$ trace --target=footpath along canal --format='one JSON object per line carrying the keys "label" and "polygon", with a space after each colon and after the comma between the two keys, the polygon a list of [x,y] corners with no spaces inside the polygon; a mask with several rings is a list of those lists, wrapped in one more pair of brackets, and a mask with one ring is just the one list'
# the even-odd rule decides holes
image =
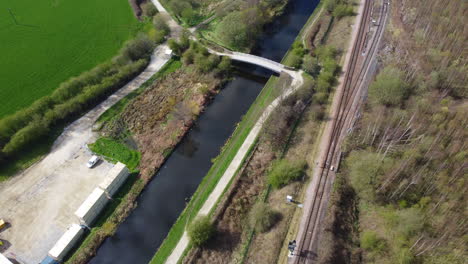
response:
{"label": "footpath along canal", "polygon": [[[201,181],[211,167],[211,160],[219,154],[221,148],[233,132],[236,125],[247,111],[263,87],[272,72],[253,66],[240,63],[236,65],[250,74],[235,73],[233,80],[227,83],[204,112],[144,190],[138,199],[138,205],[125,221],[119,226],[115,235],[107,239],[99,249],[96,256],[88,263],[95,264],[144,264],[148,263],[185,207],[187,197],[191,197]],[[268,26],[267,32],[258,40],[258,44],[253,54],[277,61],[281,60],[291,45],[301,29],[318,4],[318,0],[291,0],[285,13]]]}

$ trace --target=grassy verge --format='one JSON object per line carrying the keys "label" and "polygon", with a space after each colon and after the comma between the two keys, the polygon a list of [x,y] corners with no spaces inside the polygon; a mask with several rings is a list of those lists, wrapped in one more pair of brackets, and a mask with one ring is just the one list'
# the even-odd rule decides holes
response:
{"label": "grassy verge", "polygon": [[254,125],[265,109],[276,97],[274,90],[275,84],[278,78],[273,76],[267,83],[237,127],[232,136],[222,149],[221,154],[215,159],[213,165],[198,187],[190,202],[170,230],[168,235],[154,256],[150,263],[152,264],[159,263],[164,263],[175,247],[182,236],[185,229],[186,224],[195,217],[218,182],[224,173]]}
{"label": "grassy verge", "polygon": [[108,160],[113,163],[120,162],[126,165],[131,171],[135,171],[139,164],[141,156],[141,153],[137,151],[131,149],[126,145],[115,140],[110,138],[103,138],[98,139],[95,143],[88,145],[91,150],[95,153],[104,156]]}
{"label": "grassy verge", "polygon": [[140,94],[154,82],[154,80],[159,79],[179,69],[183,65],[179,59],[171,58],[160,70],[149,79],[140,87],[126,96],[111,107],[107,110],[98,118],[97,123],[101,123],[109,121],[122,112],[131,100],[136,97]]}

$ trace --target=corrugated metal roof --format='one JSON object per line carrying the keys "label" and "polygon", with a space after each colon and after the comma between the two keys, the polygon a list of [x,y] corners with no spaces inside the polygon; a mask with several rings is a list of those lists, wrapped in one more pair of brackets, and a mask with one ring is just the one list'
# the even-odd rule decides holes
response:
{"label": "corrugated metal roof", "polygon": [[103,190],[99,188],[95,188],[93,191],[81,205],[75,213],[75,215],[79,217],[80,218],[84,218],[89,211],[99,199],[103,194],[104,196],[104,192]]}
{"label": "corrugated metal roof", "polygon": [[77,236],[81,235],[82,230],[83,231],[81,226],[77,224],[72,224],[62,236],[56,243],[53,248],[49,251],[49,255],[54,258],[60,258],[61,256],[64,252],[64,250],[68,250],[71,246],[70,243],[75,240]]}
{"label": "corrugated metal roof", "polygon": [[4,256],[4,255],[0,253],[0,264],[12,264],[12,262],[8,260],[9,259]]}

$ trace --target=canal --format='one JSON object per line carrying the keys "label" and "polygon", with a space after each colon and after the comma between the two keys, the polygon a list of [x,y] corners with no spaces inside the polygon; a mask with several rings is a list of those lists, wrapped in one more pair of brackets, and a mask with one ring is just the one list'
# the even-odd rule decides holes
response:
{"label": "canal", "polygon": [[[220,149],[233,132],[236,125],[241,119],[255,99],[272,73],[261,68],[243,64],[236,64],[249,74],[238,73],[232,81],[228,82],[201,116],[150,182],[137,200],[138,205],[124,222],[119,226],[115,235],[107,239],[98,250],[97,255],[89,262],[93,264],[145,264],[149,262],[185,206],[185,198],[192,196],[201,180],[211,167],[211,160],[219,154]],[[258,40],[257,47],[253,53],[276,61],[280,61],[317,5],[319,0],[291,0],[285,13],[268,26],[266,33]]]}

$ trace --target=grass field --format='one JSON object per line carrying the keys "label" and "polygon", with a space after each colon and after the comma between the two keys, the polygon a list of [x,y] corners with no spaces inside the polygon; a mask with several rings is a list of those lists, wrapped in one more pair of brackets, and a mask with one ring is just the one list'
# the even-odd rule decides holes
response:
{"label": "grass field", "polygon": [[84,0],[78,1],[64,0],[37,1],[33,0],[17,0],[13,1],[0,1],[0,51],[1,55],[0,66],[0,96],[1,100],[0,109],[0,118],[29,105],[37,99],[52,92],[62,82],[85,71],[115,55],[125,41],[134,35],[138,30],[140,24],[134,16],[127,0]]}
{"label": "grass field", "polygon": [[93,152],[103,156],[108,160],[113,163],[120,162],[126,165],[129,169],[129,170],[133,171],[137,168],[140,161],[141,155],[139,152],[131,149],[126,145],[110,138],[105,138],[103,137],[98,139],[95,143],[87,145]]}

